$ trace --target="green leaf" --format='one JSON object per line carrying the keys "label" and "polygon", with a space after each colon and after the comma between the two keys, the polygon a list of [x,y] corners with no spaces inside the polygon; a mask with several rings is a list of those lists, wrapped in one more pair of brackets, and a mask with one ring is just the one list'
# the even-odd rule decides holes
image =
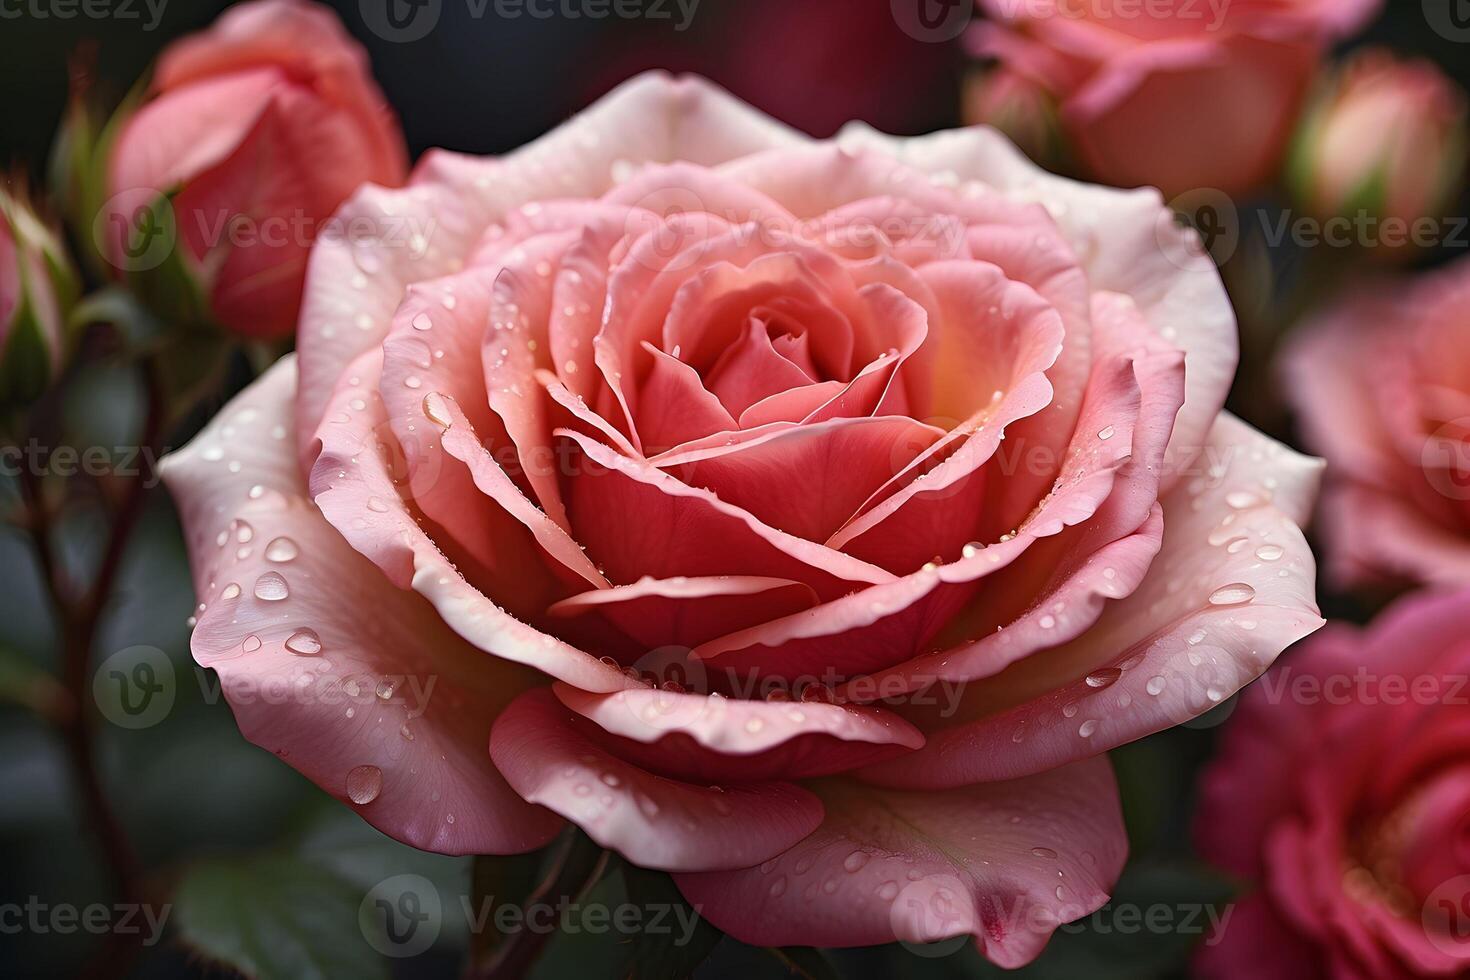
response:
{"label": "green leaf", "polygon": [[659,932],[649,929],[637,932],[633,939],[632,967],[628,975],[633,980],[681,980],[692,975],[723,937],[723,933],[705,920],[684,899],[669,874],[624,864],[623,872],[628,902],[651,915],[662,915]]}
{"label": "green leaf", "polygon": [[386,961],[369,946],[359,925],[359,908],[363,898],[361,890],[325,870],[286,856],[259,856],[234,860],[212,860],[189,867],[176,890],[174,921],[184,942],[198,953],[258,980],[370,980],[389,977]]}

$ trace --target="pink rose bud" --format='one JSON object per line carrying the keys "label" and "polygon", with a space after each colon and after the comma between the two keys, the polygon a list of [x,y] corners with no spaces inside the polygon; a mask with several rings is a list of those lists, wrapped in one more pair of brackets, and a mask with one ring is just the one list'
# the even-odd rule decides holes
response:
{"label": "pink rose bud", "polygon": [[21,199],[0,188],[0,406],[11,407],[32,401],[47,387],[59,370],[65,346],[65,317],[77,294],[77,282],[72,267],[58,240]]}
{"label": "pink rose bud", "polygon": [[1002,68],[972,72],[966,80],[961,101],[966,124],[988,125],[1004,133],[1034,161],[1044,164],[1056,162],[1062,157],[1062,149],[1055,100],[1044,86],[1021,73]]}
{"label": "pink rose bud", "polygon": [[1227,0],[1154,0],[1148,3],[1088,2],[1081,0],[979,0],[986,19],[971,30],[971,51],[1042,82],[1057,101],[1062,129],[1086,170],[1098,179],[1124,188],[1152,184],[1171,197],[1204,188],[1233,195],[1250,193],[1275,179],[1310,84],[1330,45],[1355,31],[1379,12],[1382,0],[1296,0],[1292,2],[1231,2]]}
{"label": "pink rose bud", "polygon": [[1361,212],[1382,222],[1393,219],[1405,224],[1441,215],[1463,184],[1468,114],[1463,91],[1428,60],[1400,60],[1389,52],[1375,49],[1358,55],[1342,71],[1309,116],[1295,152],[1291,175],[1294,192],[1301,205],[1316,217],[1355,216]]}
{"label": "pink rose bud", "polygon": [[[251,337],[276,338],[294,331],[310,247],[318,236],[349,234],[330,221],[338,206],[363,182],[399,186],[407,173],[406,151],[401,130],[369,72],[368,59],[328,8],[296,0],[261,0],[233,7],[211,29],[170,46],[158,64],[147,103],[123,124],[107,164],[107,199],[95,231],[109,262],[125,273],[163,272],[178,251],[212,318],[232,330]],[[376,240],[392,234],[387,226],[351,230]],[[177,276],[157,288],[179,292]],[[165,295],[170,309],[178,309],[178,295]]]}

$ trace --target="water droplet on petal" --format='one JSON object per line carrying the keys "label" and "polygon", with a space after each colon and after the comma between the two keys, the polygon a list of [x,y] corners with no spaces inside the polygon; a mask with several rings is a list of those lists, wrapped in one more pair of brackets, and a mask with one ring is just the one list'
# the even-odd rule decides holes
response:
{"label": "water droplet on petal", "polygon": [[361,765],[349,771],[346,784],[347,793],[352,802],[358,805],[365,805],[375,801],[382,789],[382,771],[375,765]]}
{"label": "water droplet on petal", "polygon": [[285,563],[293,560],[299,555],[299,549],[294,540],[288,537],[277,537],[269,543],[264,553],[267,560],[278,563]]}
{"label": "water droplet on petal", "polygon": [[1122,673],[1122,669],[1115,667],[1098,669],[1086,677],[1086,684],[1090,687],[1101,689],[1106,688],[1118,680]]}
{"label": "water droplet on petal", "polygon": [[1232,583],[1215,590],[1209,597],[1209,603],[1213,605],[1234,605],[1250,602],[1255,596],[1255,589],[1247,583]]}
{"label": "water droplet on petal", "polygon": [[299,656],[315,656],[320,654],[323,646],[319,636],[314,630],[304,628],[298,630],[287,639],[285,646],[288,651]]}
{"label": "water droplet on petal", "polygon": [[272,602],[286,599],[289,595],[289,587],[284,577],[276,572],[266,572],[257,579],[254,588],[254,594],[259,599]]}
{"label": "water droplet on petal", "polygon": [[1276,561],[1283,557],[1285,549],[1281,546],[1273,544],[1265,544],[1258,548],[1255,553],[1256,557],[1260,560],[1265,561]]}

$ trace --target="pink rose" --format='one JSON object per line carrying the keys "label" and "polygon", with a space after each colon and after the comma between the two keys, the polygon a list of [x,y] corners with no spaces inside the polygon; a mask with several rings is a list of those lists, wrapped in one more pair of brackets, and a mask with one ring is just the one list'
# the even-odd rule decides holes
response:
{"label": "pink rose", "polygon": [[328,8],[299,0],[261,0],[232,7],[210,29],[168,47],[154,72],[150,100],[124,124],[108,164],[107,248],[113,265],[129,270],[153,233],[138,212],[160,193],[172,194],[173,223],[216,320],[246,336],[272,338],[291,334],[298,316],[307,255],[318,233],[347,237],[357,231],[323,226],[340,204],[364,182],[395,186],[403,181],[407,167],[406,151],[398,125],[370,74],[366,53],[348,35]]}
{"label": "pink rose", "polygon": [[[1467,115],[1464,92],[1428,60],[1400,61],[1389,51],[1369,49],[1349,62],[1308,120],[1294,154],[1292,176],[1296,198],[1308,212],[1321,219],[1364,214],[1382,222],[1396,222],[1402,247],[1417,220],[1438,218],[1464,185]],[[1379,242],[1390,249],[1395,243]]]}
{"label": "pink rose", "polygon": [[1321,521],[1331,579],[1341,587],[1419,583],[1470,584],[1470,353],[1465,346],[1465,311],[1470,301],[1470,261],[1464,260],[1401,286],[1381,282],[1355,291],[1305,325],[1283,354],[1285,388],[1298,410],[1305,442],[1328,460],[1328,490],[1324,496]]}
{"label": "pink rose", "polygon": [[1195,716],[1257,676],[1284,646],[1317,628],[1313,562],[1297,526],[1314,498],[1318,467],[1220,412],[1237,356],[1232,311],[1212,265],[1151,192],[1120,193],[1044,175],[992,132],[972,129],[906,141],[851,127],[835,142],[809,142],[702,82],[649,74],[627,84],[556,132],[501,160],[433,154],[404,191],[362,190],[343,215],[409,214],[434,230],[423,249],[382,249],[326,240],[313,254],[297,356],[272,368],[166,467],[186,524],[201,605],[192,649],[219,676],[244,731],[402,841],[444,852],[508,853],[545,844],[565,818],[639,865],[666,870],[714,923],[748,943],[837,946],[974,934],[996,963],[1028,962],[1057,925],[1100,907],[1126,851],[1107,749]]}
{"label": "pink rose", "polygon": [[1470,592],[1406,598],[1365,630],[1336,622],[1293,653],[1248,692],[1225,731],[1219,756],[1203,777],[1196,834],[1202,851],[1223,868],[1255,885],[1198,955],[1198,975],[1206,980],[1248,977],[1264,980],[1463,977],[1470,969],[1470,730],[1466,727],[1470,663],[1464,639],[1470,629]]}
{"label": "pink rose", "polygon": [[1379,0],[1090,0],[980,0],[991,21],[978,26],[972,36],[974,50],[1046,83],[1061,104],[1062,123],[1081,159],[1096,177],[1119,186],[1158,185],[1169,197],[1202,187],[1243,195],[1274,178],[1311,81],[1329,43],[1354,31],[1378,11]]}

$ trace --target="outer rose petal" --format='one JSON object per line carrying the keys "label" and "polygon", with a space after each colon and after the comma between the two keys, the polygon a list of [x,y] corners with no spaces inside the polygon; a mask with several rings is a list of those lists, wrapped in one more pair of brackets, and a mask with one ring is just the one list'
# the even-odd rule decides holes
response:
{"label": "outer rose petal", "polygon": [[698,78],[677,79],[651,72],[628,82],[556,130],[503,159],[483,160],[439,152],[424,158],[408,188],[392,192],[370,187],[359,192],[338,213],[346,228],[359,219],[386,231],[380,243],[353,243],[347,235],[320,243],[311,256],[298,343],[303,357],[297,440],[305,454],[336,379],[357,356],[381,342],[407,284],[446,275],[460,267],[487,226],[523,203],[548,198],[595,198],[613,186],[616,165],[680,160],[710,165],[763,149],[799,143],[803,138]]}
{"label": "outer rose petal", "polygon": [[[968,686],[956,716],[924,725],[930,743],[898,765],[882,764],[868,777],[893,786],[951,786],[1034,773],[1123,744],[1202,714],[1260,675],[1284,648],[1323,625],[1315,604],[1315,564],[1299,529],[1321,472],[1320,462],[1300,457],[1228,415],[1219,421],[1202,458],[1211,466],[1209,476],[1192,478],[1163,497],[1165,542],[1136,592],[1107,608],[1094,627],[1067,644],[1023,660],[984,683]],[[1106,678],[1101,685],[1087,682],[1093,676]]]}
{"label": "outer rose petal", "polygon": [[855,146],[876,146],[898,156],[902,161],[925,172],[988,185],[1014,201],[1039,203],[1049,210],[1079,257],[1093,289],[1131,295],[1146,319],[1161,336],[1186,352],[1186,403],[1180,413],[1170,445],[1167,471],[1171,478],[1192,461],[1204,445],[1233,380],[1239,353],[1235,314],[1214,263],[1192,230],[1178,226],[1155,190],[1122,191],[1066,180],[1039,169],[997,132],[978,127],[911,138],[887,137],[857,123],[840,133],[839,142]]}
{"label": "outer rose petal", "polygon": [[288,356],[229,404],[189,446],[165,459],[163,473],[182,510],[199,595],[207,598],[191,642],[198,663],[216,670],[245,737],[278,755],[335,796],[355,802],[364,818],[387,834],[421,848],[450,853],[508,853],[541,847],[557,830],[556,820],[518,798],[489,761],[483,749],[493,719],[515,694],[535,681],[534,674],[486,656],[451,633],[426,601],[397,589],[342,539],[308,500],[289,440],[296,361]]}
{"label": "outer rose petal", "polygon": [[591,838],[642,866],[664,870],[707,870],[746,867],[778,853],[810,833],[822,821],[822,804],[810,792],[789,783],[761,783],[720,788],[691,785],[652,774],[618,759],[588,739],[572,722],[576,716],[544,688],[524,694],[500,717],[491,736],[490,753],[515,789],[529,801],[541,803],[575,821]]}
{"label": "outer rose petal", "polygon": [[1106,759],[1096,758],[1020,780],[928,793],[892,792],[836,781],[821,786],[828,817],[813,835],[760,867],[728,872],[675,875],[680,890],[711,922],[741,941],[756,945],[857,946],[895,941],[928,942],[971,933],[988,959],[1007,968],[1025,965],[1041,951],[1055,927],[1101,908],[1124,863],[1127,845],[1113,777]]}

